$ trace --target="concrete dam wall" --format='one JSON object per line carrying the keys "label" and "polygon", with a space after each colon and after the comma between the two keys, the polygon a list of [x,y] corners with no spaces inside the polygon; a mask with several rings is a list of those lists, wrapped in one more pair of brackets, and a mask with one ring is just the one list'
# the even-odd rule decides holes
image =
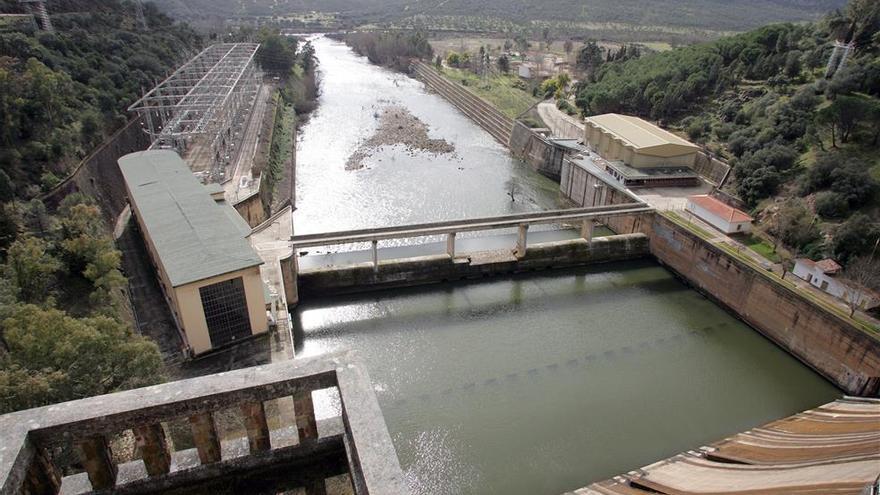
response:
{"label": "concrete dam wall", "polygon": [[640,229],[649,235],[651,253],[661,262],[696,288],[732,311],[751,326],[821,374],[850,395],[880,397],[880,339],[870,335],[839,316],[813,303],[802,295],[734,257],[691,232],[660,215],[654,214],[651,222],[643,222]]}
{"label": "concrete dam wall", "polygon": [[535,171],[556,181],[560,180],[562,165],[565,153],[561,148],[554,146],[544,137],[521,122],[516,122],[513,127],[509,144],[509,148],[512,155],[526,162]]}
{"label": "concrete dam wall", "polygon": [[465,88],[449,81],[428,65],[421,62],[415,62],[412,66],[413,73],[430,88],[439,94],[505,146],[509,145],[514,122],[489,103]]}
{"label": "concrete dam wall", "polygon": [[141,119],[133,119],[108,139],[96,150],[79,164],[70,175],[55,188],[39,198],[51,208],[56,208],[67,195],[78,191],[94,197],[100,206],[105,218],[111,226],[127,204],[124,183],[117,162],[120,157],[132,152],[145,150],[150,144],[149,136],[142,130]]}
{"label": "concrete dam wall", "polygon": [[528,247],[524,256],[518,259],[511,251],[491,251],[462,255],[452,258],[447,255],[435,255],[404,259],[381,261],[375,269],[372,263],[361,263],[355,265],[304,270],[298,274],[298,289],[300,297],[321,296],[360,292],[397,287],[413,286],[467,279],[478,279],[489,276],[555,268],[571,267],[597,263],[637,259],[649,256],[648,239],[643,233],[596,238],[589,242],[583,239],[577,239],[536,244]]}

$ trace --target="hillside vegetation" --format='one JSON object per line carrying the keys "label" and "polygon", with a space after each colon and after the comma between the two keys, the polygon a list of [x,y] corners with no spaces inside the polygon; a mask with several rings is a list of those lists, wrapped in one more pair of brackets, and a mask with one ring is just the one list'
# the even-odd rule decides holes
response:
{"label": "hillside vegetation", "polygon": [[845,0],[742,0],[735,2],[716,0],[597,0],[587,3],[579,0],[489,0],[482,2],[458,0],[252,0],[157,0],[160,6],[177,15],[193,18],[204,17],[205,13],[221,16],[282,16],[289,13],[314,11],[340,13],[340,19],[353,25],[372,23],[388,26],[458,30],[503,31],[526,29],[542,30],[542,20],[572,33],[604,25],[616,24],[620,26],[671,27],[717,31],[735,31],[748,29],[772,22],[812,20],[844,4]]}
{"label": "hillside vegetation", "polygon": [[[127,120],[125,109],[147,89],[198,48],[200,41],[196,34],[186,26],[177,24],[148,4],[144,12],[149,29],[139,29],[130,4],[117,0],[52,3],[55,34],[14,32],[0,33],[0,171],[0,182],[11,182],[16,197],[27,198],[53,186],[99,143]],[[0,11],[13,12],[20,8],[17,1],[1,0]]]}
{"label": "hillside vegetation", "polygon": [[[132,331],[132,318],[126,293],[128,283],[121,270],[121,257],[98,205],[90,198],[76,193],[65,198],[56,212],[50,211],[37,197],[58,183],[84,157],[127,120],[126,110],[143,92],[199,48],[201,40],[187,25],[179,25],[150,5],[145,8],[146,29],[138,24],[132,3],[118,0],[60,0],[49,3],[56,33],[25,31],[0,33],[0,413],[156,383],[163,380],[163,363],[156,344]],[[14,0],[0,0],[0,12],[16,12],[20,5]]]}
{"label": "hillside vegetation", "polygon": [[[734,167],[734,180],[727,186],[760,215],[762,232],[797,255],[832,256],[842,263],[871,252],[880,234],[880,152],[880,3],[870,0],[853,0],[844,13],[832,15],[817,23],[772,25],[714,42],[623,61],[594,64],[577,89],[577,104],[586,115],[614,112],[636,114],[678,128],[711,151],[729,159]],[[845,65],[831,77],[826,78],[826,67],[833,48],[834,39],[852,40],[856,48]]]}

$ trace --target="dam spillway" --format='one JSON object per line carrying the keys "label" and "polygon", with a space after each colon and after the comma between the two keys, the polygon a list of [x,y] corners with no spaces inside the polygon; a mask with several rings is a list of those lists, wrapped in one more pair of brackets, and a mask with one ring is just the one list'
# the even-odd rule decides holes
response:
{"label": "dam spillway", "polygon": [[[362,295],[304,299],[293,316],[297,356],[310,356],[338,349],[354,349],[367,365],[410,488],[416,494],[558,494],[748,428],[832,400],[841,393],[808,368],[650,260],[469,282],[375,292]],[[322,93],[319,109],[301,129],[298,153],[296,235],[552,209],[560,207],[558,185],[513,159],[493,138],[416,80],[373,66],[340,43],[322,37],[313,41],[319,58]],[[372,151],[361,170],[346,170],[346,162],[377,127],[377,110],[391,104],[405,107],[428,126],[430,136],[455,144],[455,155],[434,155],[391,145]],[[316,404],[319,416],[335,410],[332,396]]]}

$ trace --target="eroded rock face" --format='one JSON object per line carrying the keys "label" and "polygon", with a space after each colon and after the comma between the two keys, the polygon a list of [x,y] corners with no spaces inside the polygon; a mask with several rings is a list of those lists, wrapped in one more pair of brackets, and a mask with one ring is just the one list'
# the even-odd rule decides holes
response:
{"label": "eroded rock face", "polygon": [[375,133],[356,150],[348,159],[346,165],[346,170],[357,170],[364,167],[363,161],[383,146],[403,145],[411,152],[423,152],[432,153],[436,155],[454,153],[455,146],[443,139],[432,139],[428,137],[428,126],[404,107],[397,105],[391,105],[383,108],[379,117],[379,126]]}

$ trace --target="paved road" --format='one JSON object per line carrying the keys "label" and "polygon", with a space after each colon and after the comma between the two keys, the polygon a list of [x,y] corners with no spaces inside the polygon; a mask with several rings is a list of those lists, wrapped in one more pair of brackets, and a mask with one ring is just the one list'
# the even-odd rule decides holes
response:
{"label": "paved road", "polygon": [[[257,147],[259,143],[262,125],[265,117],[270,90],[270,85],[263,84],[259,91],[254,106],[249,117],[247,128],[243,137],[239,153],[232,169],[231,180],[224,184],[226,196],[234,203],[254,192],[257,185],[253,180],[252,170]],[[249,185],[243,188],[239,188],[242,177],[247,177]]]}
{"label": "paved road", "polygon": [[578,119],[568,115],[557,108],[554,102],[543,102],[538,104],[537,110],[541,118],[551,131],[553,137],[557,137],[584,140],[584,124]]}

